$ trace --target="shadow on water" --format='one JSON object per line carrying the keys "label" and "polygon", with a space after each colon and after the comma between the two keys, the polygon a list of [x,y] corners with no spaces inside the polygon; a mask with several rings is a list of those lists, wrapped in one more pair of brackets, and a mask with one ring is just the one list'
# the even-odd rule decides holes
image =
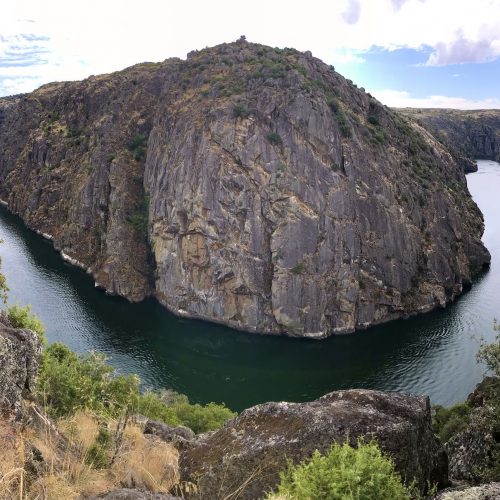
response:
{"label": "shadow on water", "polygon": [[430,394],[434,403],[448,404],[463,399],[481,377],[483,371],[474,358],[478,345],[471,336],[493,338],[492,321],[499,309],[495,298],[500,282],[495,259],[500,253],[500,233],[489,226],[495,222],[495,201],[488,194],[493,188],[500,189],[500,166],[492,162],[480,162],[480,172],[469,177],[470,189],[485,215],[488,227],[485,240],[493,256],[492,270],[477,281],[472,290],[446,309],[372,328],[354,335],[333,337],[322,341],[246,334],[218,325],[175,317],[153,300],[133,305],[120,298],[110,297],[95,289],[92,279],[82,271],[63,262],[50,243],[26,228],[20,219],[0,209],[0,236],[5,242],[1,249],[3,271],[9,280],[11,302],[29,303],[46,324],[49,341],[63,341],[79,353],[93,349],[105,352],[122,372],[137,372],[147,387],[170,387],[187,394],[195,402],[222,401],[237,410],[268,400],[309,400],[335,389],[362,387]]}

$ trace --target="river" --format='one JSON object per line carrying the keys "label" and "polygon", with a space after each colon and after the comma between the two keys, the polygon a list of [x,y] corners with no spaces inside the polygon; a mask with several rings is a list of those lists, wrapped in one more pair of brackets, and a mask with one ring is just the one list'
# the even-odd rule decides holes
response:
{"label": "river", "polygon": [[136,305],[119,298],[110,297],[95,289],[92,279],[82,271],[63,262],[50,243],[26,228],[20,219],[0,208],[0,228],[2,267],[10,288],[9,303],[30,304],[45,324],[49,341],[62,341],[81,354],[94,349],[108,354],[111,363],[124,373],[137,373],[147,388],[171,388],[188,395],[192,402],[224,402],[237,412],[256,403],[273,400],[306,401],[336,389],[362,387],[430,395],[432,403],[447,405],[463,400],[481,378],[485,369],[475,361],[479,338],[494,339],[493,320],[500,312],[500,220],[497,216],[500,191],[500,163],[479,160],[479,172],[467,175],[469,189],[485,216],[486,228],[483,240],[492,254],[491,270],[476,280],[472,289],[446,309],[368,329],[352,335],[334,337],[321,341],[254,335],[200,321],[176,318],[151,299]]}

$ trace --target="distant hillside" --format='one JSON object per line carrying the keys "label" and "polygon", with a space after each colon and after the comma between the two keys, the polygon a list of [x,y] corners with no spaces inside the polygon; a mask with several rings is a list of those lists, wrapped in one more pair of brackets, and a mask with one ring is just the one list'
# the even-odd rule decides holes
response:
{"label": "distant hillside", "polygon": [[500,110],[476,110],[468,111],[448,109],[425,109],[399,108],[398,112],[414,120],[432,133],[438,140],[447,145],[459,163],[463,165],[466,172],[477,170],[474,159],[487,159],[500,161]]}

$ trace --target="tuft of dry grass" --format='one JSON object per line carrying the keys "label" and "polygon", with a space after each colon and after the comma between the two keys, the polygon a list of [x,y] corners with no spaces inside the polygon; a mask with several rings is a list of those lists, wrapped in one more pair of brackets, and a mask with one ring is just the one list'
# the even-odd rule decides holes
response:
{"label": "tuft of dry grass", "polygon": [[167,492],[179,481],[178,464],[178,452],[174,447],[153,436],[145,436],[139,426],[132,424],[125,429],[122,448],[111,468],[111,472],[117,483],[125,487],[143,488],[153,492]]}
{"label": "tuft of dry grass", "polygon": [[[139,426],[129,423],[124,430],[122,442],[112,464],[108,468],[97,469],[88,464],[88,453],[95,444],[101,424],[92,414],[81,412],[69,418],[59,421],[57,426],[68,442],[61,446],[61,436],[49,429],[44,432],[18,428],[15,424],[0,419],[0,500],[49,500],[86,498],[122,487],[132,487],[145,489],[154,492],[167,492],[179,481],[177,449],[155,437],[145,436]],[[117,435],[118,422],[109,422],[105,424],[112,434]],[[116,443],[112,443],[106,451],[109,455],[110,462],[115,452]]]}

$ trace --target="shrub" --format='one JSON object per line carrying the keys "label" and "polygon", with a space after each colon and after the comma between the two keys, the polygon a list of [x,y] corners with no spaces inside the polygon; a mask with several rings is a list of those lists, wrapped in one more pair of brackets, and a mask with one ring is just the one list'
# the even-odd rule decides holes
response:
{"label": "shrub", "polygon": [[280,135],[278,133],[274,132],[270,132],[267,136],[268,141],[272,144],[277,146],[282,144],[282,139]]}
{"label": "shrub", "polygon": [[197,404],[191,404],[186,396],[172,391],[162,391],[158,393],[152,392],[147,392],[139,397],[137,412],[155,420],[160,420],[170,425],[184,425],[191,428],[196,433],[200,433],[220,428],[227,421],[237,415],[223,404],[210,403],[204,406]]}
{"label": "shrub", "polygon": [[371,115],[369,116],[368,117],[368,122],[373,125],[379,125],[380,122],[379,121],[378,117],[375,115]]}
{"label": "shrub", "polygon": [[337,113],[337,112],[339,109],[339,104],[337,99],[333,97],[332,97],[327,100],[327,104],[333,113]]}
{"label": "shrub", "polygon": [[[4,303],[6,303],[9,289],[7,285],[6,279],[4,274],[0,272],[0,300]],[[1,257],[0,259],[0,268],[1,266]],[[4,241],[0,240],[0,244]]]}
{"label": "shrub", "polygon": [[401,500],[411,498],[411,490],[402,483],[401,478],[395,470],[392,460],[383,456],[376,442],[364,443],[358,440],[358,445],[356,449],[346,443],[342,445],[333,444],[329,452],[323,455],[315,451],[310,460],[295,465],[289,464],[288,470],[280,475],[281,481],[276,492],[268,496],[268,500],[289,499],[303,499],[318,500],[327,498],[333,500],[340,499],[344,500],[385,499]]}
{"label": "shrub", "polygon": [[471,408],[466,402],[455,405],[449,408],[445,408],[439,405],[434,406],[434,414],[432,423],[434,432],[438,435],[443,443],[445,443],[455,435],[462,431],[466,428],[470,421]]}
{"label": "shrub", "polygon": [[148,193],[144,193],[141,199],[134,205],[133,212],[127,216],[127,221],[138,233],[143,241],[148,241],[148,236],[149,214],[150,197]]}
{"label": "shrub", "polygon": [[247,107],[243,104],[238,104],[233,107],[233,117],[236,118],[247,118],[250,114],[250,112]]}
{"label": "shrub", "polygon": [[[38,397],[45,403],[46,411],[54,417],[69,416],[80,410],[90,411],[105,419],[122,415],[125,411],[141,414],[149,418],[162,421],[170,425],[185,425],[198,433],[220,428],[226,420],[237,415],[222,404],[210,403],[204,406],[190,403],[187,396],[170,391],[140,393],[140,379],[134,375],[119,375],[113,367],[106,363],[106,358],[103,354],[93,353],[79,356],[62,343],[54,343],[43,352],[37,389]],[[98,454],[99,450],[93,450]]]}
{"label": "shrub", "polygon": [[[494,343],[488,344],[482,342],[477,357],[478,361],[484,363],[487,367],[496,377],[500,377],[500,334],[496,334],[496,338]],[[499,330],[500,328],[495,320],[494,326],[495,330]]]}
{"label": "shrub", "polygon": [[294,266],[291,270],[291,273],[296,275],[304,273],[305,267],[304,263],[300,262]]}
{"label": "shrub", "polygon": [[346,117],[345,116],[343,112],[339,109],[336,113],[337,120],[341,133],[344,137],[350,137],[351,135],[351,129]]}
{"label": "shrub", "polygon": [[128,145],[129,150],[133,152],[135,161],[140,161],[144,159],[146,154],[146,147],[147,137],[142,134],[136,134],[133,138]]}
{"label": "shrub", "polygon": [[7,308],[7,315],[9,320],[14,328],[21,328],[33,330],[37,333],[43,345],[46,345],[45,329],[43,324],[39,318],[31,312],[31,306],[24,306],[14,305]]}
{"label": "shrub", "polygon": [[79,356],[62,343],[54,343],[43,351],[37,388],[38,395],[46,407],[46,411],[53,416],[58,417],[69,415],[79,410],[90,410],[99,415],[110,417],[119,415],[126,409],[132,407],[139,393],[139,380],[137,376],[129,375],[116,375],[114,368],[106,363],[106,358],[103,354],[92,353]]}

